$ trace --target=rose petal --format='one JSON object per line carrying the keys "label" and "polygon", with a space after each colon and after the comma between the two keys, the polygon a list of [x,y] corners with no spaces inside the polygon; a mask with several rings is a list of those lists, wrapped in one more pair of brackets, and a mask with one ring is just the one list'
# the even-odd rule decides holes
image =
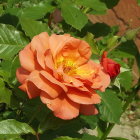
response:
{"label": "rose petal", "polygon": [[47,72],[45,71],[41,71],[40,73],[49,81],[50,81],[54,84],[58,85],[59,86],[66,92],[67,92],[67,89],[65,85],[58,81],[51,75]]}
{"label": "rose petal", "polygon": [[40,65],[44,70],[45,68],[45,58],[44,54],[37,52],[37,60],[39,65],[40,63]]}
{"label": "rose petal", "polygon": [[55,84],[54,84],[42,76],[39,72],[40,71],[34,71],[29,75],[28,80],[34,83],[40,90],[44,91],[49,94],[49,96],[53,97],[51,98],[55,98],[62,92],[62,88],[59,86]]}
{"label": "rose petal", "polygon": [[23,68],[21,67],[16,70],[16,75],[17,79],[20,83],[24,83],[24,82],[30,73],[31,72],[29,72]]}
{"label": "rose petal", "polygon": [[95,104],[100,103],[101,100],[99,95],[93,91],[93,93],[91,93],[80,91],[76,89],[72,88],[74,89],[70,89],[67,93],[67,96],[74,102],[81,104],[87,104],[87,105],[91,104]]}
{"label": "rose petal", "polygon": [[79,114],[79,109],[80,105],[76,103],[75,103],[68,99],[65,95],[63,96],[61,96],[55,99],[50,98],[48,95],[43,92],[42,91],[40,98],[41,96],[41,100],[44,102],[42,103],[46,103],[49,109],[51,109],[54,113],[55,116],[60,118],[66,120],[72,119],[78,116]]}
{"label": "rose petal", "polygon": [[79,46],[78,51],[79,52],[81,57],[80,57],[78,61],[77,59],[77,64],[80,65],[81,65],[87,62],[89,59],[92,53],[91,51],[91,47],[87,44],[89,43],[86,43],[86,42],[82,40]]}
{"label": "rose petal", "polygon": [[21,52],[20,50],[19,57],[21,66],[25,69],[30,72],[34,70],[35,68],[35,64],[34,57],[33,53],[30,48],[30,44],[28,44]]}
{"label": "rose petal", "polygon": [[26,92],[26,83],[24,83],[18,87],[20,89],[25,92]]}
{"label": "rose petal", "polygon": [[101,88],[102,84],[102,78],[100,76],[96,76],[93,80],[93,83],[91,87],[94,89],[98,89]]}
{"label": "rose petal", "polygon": [[64,73],[63,72],[63,77],[64,83],[68,83],[73,85],[75,87],[80,87],[84,85],[80,80],[75,79],[75,78]]}
{"label": "rose petal", "polygon": [[80,105],[80,113],[84,115],[94,115],[98,114],[98,111],[94,105]]}
{"label": "rose petal", "polygon": [[41,89],[40,91],[32,82],[28,81],[27,80],[26,86],[26,90],[28,95],[30,99],[33,98],[38,97],[36,96],[40,96]]}
{"label": "rose petal", "polygon": [[61,51],[67,41],[71,39],[70,35],[64,34],[66,35],[60,35],[52,34],[49,39],[49,46],[52,54],[54,58],[55,58],[57,54]]}
{"label": "rose petal", "polygon": [[35,50],[39,53],[44,54],[45,53],[48,48],[49,50],[49,43],[48,45],[49,40],[48,42],[49,38],[49,37],[47,33],[46,32],[42,32],[42,33],[34,37],[33,38],[31,42],[31,47],[32,51],[36,51]]}
{"label": "rose petal", "polygon": [[103,82],[101,82],[102,84],[103,85],[99,88],[103,93],[105,90],[109,85],[111,80],[110,81],[110,76],[102,70],[99,72],[99,74],[102,79],[101,81]]}
{"label": "rose petal", "polygon": [[54,70],[55,67],[54,64],[51,52],[49,51],[51,50],[47,50],[45,54],[46,55],[45,58],[45,64],[49,69]]}

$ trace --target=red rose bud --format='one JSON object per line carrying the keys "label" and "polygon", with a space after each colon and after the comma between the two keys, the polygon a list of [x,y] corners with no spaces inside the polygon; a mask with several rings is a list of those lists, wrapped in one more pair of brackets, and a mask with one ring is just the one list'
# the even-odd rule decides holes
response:
{"label": "red rose bud", "polygon": [[101,59],[101,63],[106,73],[107,72],[110,76],[112,78],[113,78],[117,76],[120,72],[120,64],[119,64],[111,59],[107,58],[107,53],[108,52],[104,51]]}

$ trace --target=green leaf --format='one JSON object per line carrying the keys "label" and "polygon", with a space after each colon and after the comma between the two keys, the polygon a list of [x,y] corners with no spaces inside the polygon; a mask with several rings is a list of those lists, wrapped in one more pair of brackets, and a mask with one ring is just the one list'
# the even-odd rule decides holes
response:
{"label": "green leaf", "polygon": [[1,63],[0,72],[0,76],[2,76],[5,82],[7,82],[10,87],[11,87],[17,83],[16,74],[16,70],[20,65],[19,61],[19,57],[17,56],[15,57],[11,60],[3,60]]}
{"label": "green leaf", "polygon": [[24,101],[26,100],[26,103],[24,103],[23,109],[22,109],[24,113],[24,115],[25,115],[27,119],[31,121],[32,119],[30,118],[33,118],[39,121],[40,122],[49,114],[49,110],[48,109],[45,105],[40,102],[40,98],[39,97],[37,98],[31,99],[33,100],[28,99],[27,101],[27,97],[28,98],[26,93],[22,93],[22,92],[20,93],[19,91],[15,91],[17,92],[15,93],[17,97]]}
{"label": "green leaf", "polygon": [[91,10],[91,11],[87,13],[89,14],[98,15],[102,15],[106,14],[106,11],[102,11]]}
{"label": "green leaf", "polygon": [[48,114],[50,115],[47,115],[45,119],[42,120],[39,126],[39,130],[38,128],[39,133],[42,133],[46,131],[47,130],[54,130],[60,127],[65,123],[67,122],[63,120],[56,117],[52,114]]}
{"label": "green leaf", "polygon": [[127,41],[127,42],[120,44],[120,46],[116,48],[117,49],[111,52],[114,58],[116,57],[117,58],[130,58],[134,59],[135,57],[136,55],[137,57],[138,52],[139,54],[137,47],[133,41]]}
{"label": "green leaf", "polygon": [[140,5],[140,0],[137,0],[139,7]]}
{"label": "green leaf", "polygon": [[3,7],[4,6],[0,5],[0,17],[4,12]]}
{"label": "green leaf", "polygon": [[118,4],[119,0],[110,0],[112,1],[108,0],[100,0],[105,3],[109,9],[111,9],[116,5]]}
{"label": "green leaf", "polygon": [[84,123],[88,124],[90,127],[90,129],[95,129],[97,125],[97,120],[98,122],[97,116],[94,115],[88,116],[81,115],[80,117],[83,122],[84,120]]}
{"label": "green leaf", "polygon": [[110,139],[115,140],[127,140],[129,139],[118,137],[110,137],[106,138],[109,139],[112,140]]}
{"label": "green leaf", "polygon": [[140,32],[140,27],[132,30],[130,30],[126,31],[125,35],[124,36],[127,40],[131,40],[135,39],[136,35]]}
{"label": "green leaf", "polygon": [[114,80],[113,85],[119,88],[120,92],[121,90],[120,82],[118,77],[117,76]]}
{"label": "green leaf", "polygon": [[9,7],[13,7],[13,6],[15,2],[15,0],[7,0],[7,6]]}
{"label": "green leaf", "polygon": [[99,96],[100,95],[102,99],[102,103],[99,106],[100,114],[101,114],[100,118],[105,121],[107,121],[111,123],[119,123],[119,119],[120,119],[122,113],[122,109],[121,102],[118,97],[117,97],[115,92],[111,90],[106,90],[106,92],[104,93],[99,92]]}
{"label": "green leaf", "polygon": [[100,139],[93,135],[85,134],[83,135],[81,140],[98,140]]}
{"label": "green leaf", "polygon": [[22,11],[21,16],[21,17],[28,18],[34,20],[43,18],[46,14],[51,12],[55,9],[54,8],[52,5],[51,6],[49,2],[40,2],[40,3],[31,7],[24,8]]}
{"label": "green leaf", "polygon": [[80,139],[68,137],[67,136],[63,136],[61,137],[56,138],[53,140],[80,140]]}
{"label": "green leaf", "polygon": [[107,48],[112,48],[118,44],[118,40],[119,36],[114,36],[110,37],[107,41]]}
{"label": "green leaf", "polygon": [[63,125],[59,125],[61,126],[57,129],[54,130],[56,131],[52,130],[52,131],[50,130],[46,132],[46,136],[48,140],[53,140],[51,139],[56,138],[57,135],[57,137],[60,136],[67,136],[72,137],[81,138],[81,134],[80,134],[77,132],[88,125],[86,124],[78,117],[78,118],[71,120],[62,120],[64,121]]}
{"label": "green leaf", "polygon": [[118,77],[119,79],[119,83],[120,81],[121,86],[125,88],[125,90],[127,90],[131,89],[132,85],[132,76],[131,71],[127,71],[120,73]]}
{"label": "green leaf", "polygon": [[13,84],[14,86],[17,82],[16,75],[16,71],[18,67],[20,67],[19,57],[17,56],[12,60],[11,64],[10,75],[9,79],[9,83]]}
{"label": "green leaf", "polygon": [[64,0],[61,4],[62,16],[67,24],[69,24],[73,27],[79,30],[81,30],[85,25],[86,23],[87,25],[88,20],[87,16],[80,11],[81,10],[77,8],[79,7],[76,7],[70,3],[72,2],[68,0],[65,1]]}
{"label": "green leaf", "polygon": [[21,17],[22,13],[23,13],[23,9],[15,7],[11,8],[9,8],[4,11],[6,12],[4,13],[9,14],[13,16]]}
{"label": "green leaf", "polygon": [[14,135],[8,136],[4,135],[6,136],[0,136],[0,140],[24,140],[22,139],[21,139],[19,135],[15,135],[14,137]]}
{"label": "green leaf", "polygon": [[0,140],[25,140],[19,137],[21,136],[17,135],[12,135],[8,136],[10,135],[6,135],[4,136],[0,135]]}
{"label": "green leaf", "polygon": [[0,123],[0,137],[9,136],[15,136],[24,134],[28,134],[30,133],[34,135],[35,135],[35,131],[27,124],[25,123],[19,122],[13,119],[10,119],[2,121]]}
{"label": "green leaf", "polygon": [[98,55],[99,53],[99,51],[94,39],[94,35],[93,34],[88,32],[87,34],[83,39],[90,45],[92,49],[92,53]]}
{"label": "green leaf", "polygon": [[103,23],[98,23],[94,24],[89,22],[85,27],[83,30],[85,30],[86,33],[89,32],[93,34],[94,36],[95,34],[95,38],[98,38],[99,37],[108,35],[111,31],[111,28],[107,25]]}
{"label": "green leaf", "polygon": [[9,105],[10,104],[10,100],[11,96],[12,95],[10,90],[5,87],[5,84],[2,78],[0,78],[0,103],[5,103]]}
{"label": "green leaf", "polygon": [[107,9],[106,5],[104,4],[106,3],[104,3],[99,0],[77,0],[77,4],[79,4],[85,7],[91,8],[97,11],[106,11]]}
{"label": "green leaf", "polygon": [[9,140],[25,140],[21,138],[9,138],[11,139],[6,139]]}
{"label": "green leaf", "polygon": [[115,49],[117,50],[115,50],[111,52],[110,52],[112,56],[112,58],[129,58],[133,60],[136,59],[139,71],[140,74],[140,55],[137,47],[134,42],[135,41],[130,40],[132,41],[128,41],[124,43],[120,44],[120,46]]}
{"label": "green leaf", "polygon": [[28,41],[27,40],[23,35],[22,33],[16,30],[13,26],[4,24],[0,24],[0,59],[10,59],[22,49],[26,44],[27,46]]}
{"label": "green leaf", "polygon": [[25,34],[31,38],[32,38],[36,35],[37,35],[42,32],[46,32],[50,33],[50,30],[47,24],[43,23],[40,21],[36,21],[26,18],[21,18],[20,22],[23,30],[25,31]]}

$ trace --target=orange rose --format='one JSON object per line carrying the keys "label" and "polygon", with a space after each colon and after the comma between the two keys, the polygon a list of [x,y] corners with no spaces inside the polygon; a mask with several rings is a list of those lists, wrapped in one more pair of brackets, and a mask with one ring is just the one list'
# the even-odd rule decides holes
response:
{"label": "orange rose", "polygon": [[47,105],[48,108],[53,111],[55,116],[66,120],[71,119],[77,117],[80,113],[86,115],[93,115],[98,113],[98,111],[94,105],[100,103],[100,96],[94,90],[99,90],[104,91],[109,84],[110,83],[110,79],[109,75],[104,72],[100,64],[97,64],[91,60],[89,60],[91,53],[90,47],[85,41],[74,38],[67,34],[63,35],[58,35],[54,34],[50,36],[45,32],[43,32],[33,38],[31,42],[19,53],[19,57],[21,65],[21,67],[17,69],[16,75],[18,80],[21,84],[20,89],[28,93],[29,98],[33,98],[39,96],[40,96],[42,102]]}

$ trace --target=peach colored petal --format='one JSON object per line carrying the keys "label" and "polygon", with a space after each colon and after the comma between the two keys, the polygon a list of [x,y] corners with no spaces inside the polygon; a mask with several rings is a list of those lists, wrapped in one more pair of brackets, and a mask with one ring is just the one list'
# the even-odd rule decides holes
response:
{"label": "peach colored petal", "polygon": [[47,94],[43,93],[41,93],[41,96],[40,96],[43,103],[46,103],[49,109],[51,109],[54,113],[55,116],[60,118],[66,120],[72,119],[78,116],[79,114],[79,109],[80,105],[76,103],[73,102],[66,97],[65,96],[65,95],[54,99],[50,98]]}
{"label": "peach colored petal", "polygon": [[100,89],[103,93],[105,90],[109,85],[111,80],[110,81],[110,76],[102,70],[99,72],[99,74],[102,79],[102,85]]}
{"label": "peach colored petal", "polygon": [[45,53],[48,48],[49,50],[49,43],[48,45],[49,40],[48,42],[49,38],[49,37],[47,33],[46,32],[42,32],[42,33],[34,37],[33,38],[31,42],[31,48],[34,53],[35,49],[36,51],[42,54],[44,54]]}
{"label": "peach colored petal", "polygon": [[75,87],[73,84],[65,83],[63,84],[67,86],[70,88],[70,87],[74,87],[79,90],[81,91],[88,92],[89,92],[88,88],[87,88],[84,86]]}
{"label": "peach colored petal", "polygon": [[41,98],[42,103],[47,104],[51,103],[52,100],[54,100],[54,98],[51,98],[46,92],[42,91],[40,95],[40,100]]}
{"label": "peach colored petal", "polygon": [[73,88],[72,90],[72,88],[67,92],[67,96],[74,102],[81,104],[87,104],[87,105],[91,104],[95,104],[100,103],[101,100],[99,95],[93,91],[93,93],[90,93],[77,90]]}
{"label": "peach colored petal", "polygon": [[51,52],[49,51],[51,50],[47,50],[45,54],[46,55],[45,58],[45,65],[52,70],[54,70],[55,67],[54,64]]}
{"label": "peach colored petal", "polygon": [[35,68],[35,64],[34,57],[33,53],[30,48],[30,44],[28,44],[21,52],[20,50],[19,57],[21,66],[28,71],[30,71],[30,72],[34,70]]}
{"label": "peach colored petal", "polygon": [[68,40],[60,52],[60,54],[64,57],[66,58],[64,59],[72,59],[77,65],[81,65],[85,63],[89,60],[91,53],[91,49],[90,47],[85,41],[81,40],[71,37],[71,40]]}
{"label": "peach colored petal", "polygon": [[79,80],[78,80],[73,77],[66,74],[63,74],[63,77],[64,83],[68,83],[73,85],[75,87],[79,87],[83,86],[83,83]]}
{"label": "peach colored petal", "polygon": [[88,43],[82,40],[80,44],[79,51],[81,55],[82,56],[86,59],[88,60],[90,58],[91,54],[92,54],[91,49]]}
{"label": "peach colored petal", "polygon": [[80,105],[80,113],[84,115],[94,115],[98,114],[98,111],[94,105]]}
{"label": "peach colored petal", "polygon": [[35,71],[37,70],[34,71],[29,75],[28,80],[32,82],[41,90],[47,92],[45,93],[49,93],[47,94],[53,98],[55,98],[62,92],[62,88],[59,86],[55,84],[54,84],[42,76],[39,72],[40,71]]}
{"label": "peach colored petal", "polygon": [[94,89],[98,89],[101,88],[102,84],[102,78],[100,76],[96,76],[93,80],[93,83],[91,87]]}
{"label": "peach colored petal", "polygon": [[56,58],[57,55],[59,59],[60,56],[67,58],[68,59],[73,59],[73,61],[74,61],[79,65],[80,65],[88,61],[88,60],[91,55],[91,50],[89,45],[85,41],[74,38],[68,35],[56,35],[54,34],[50,36],[49,40],[49,44],[52,54],[53,54],[53,58]]}
{"label": "peach colored petal", "polygon": [[18,87],[20,89],[25,92],[26,92],[26,83],[24,83]]}
{"label": "peach colored petal", "polygon": [[51,75],[45,71],[40,71],[40,74],[44,76],[46,79],[54,84],[58,85],[59,86],[66,92],[67,92],[67,87],[65,85],[58,81]]}
{"label": "peach colored petal", "polygon": [[33,98],[38,97],[36,96],[40,96],[40,94],[41,90],[37,88],[37,86],[31,82],[29,81],[27,81],[26,86],[26,90],[28,95],[30,99]]}
{"label": "peach colored petal", "polygon": [[91,55],[92,54],[91,49],[89,45],[89,44],[82,40],[79,46],[78,51],[79,52],[81,57],[80,57],[78,61],[77,59],[77,64],[80,65],[86,63],[89,59]]}
{"label": "peach colored petal", "polygon": [[37,60],[39,65],[40,63],[40,65],[44,70],[45,68],[45,58],[44,54],[37,52]]}
{"label": "peach colored petal", "polygon": [[49,46],[52,54],[55,59],[56,55],[60,52],[60,49],[61,51],[67,41],[70,40],[71,40],[71,39],[70,35],[60,35],[52,34],[49,39]]}
{"label": "peach colored petal", "polygon": [[24,83],[24,82],[30,73],[31,72],[29,72],[23,68],[21,67],[16,70],[16,75],[17,79],[20,83]]}

